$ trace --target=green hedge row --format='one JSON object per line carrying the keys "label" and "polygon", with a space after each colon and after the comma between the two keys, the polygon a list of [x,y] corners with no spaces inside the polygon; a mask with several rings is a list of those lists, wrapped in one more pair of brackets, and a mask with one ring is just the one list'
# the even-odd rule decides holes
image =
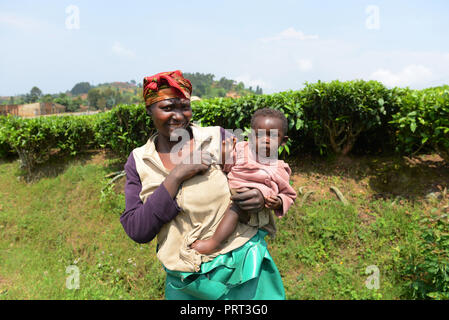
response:
{"label": "green hedge row", "polygon": [[220,98],[194,102],[192,106],[196,120],[203,125],[217,125],[231,129],[249,127],[250,119],[254,111],[261,108],[268,107],[281,110],[289,120],[289,135],[291,139],[286,150],[294,154],[303,151],[314,151],[323,154],[333,153],[339,155],[345,155],[351,152],[362,154],[389,152],[413,153],[419,150],[437,152],[448,161],[449,139],[449,87],[420,90],[414,90],[399,88],[388,89],[379,82],[357,80],[344,82],[339,81],[308,83],[303,90],[256,96],[248,96],[237,99]]}
{"label": "green hedge row", "polygon": [[397,140],[396,147],[398,151],[409,153],[414,153],[423,150],[436,152],[449,163],[449,88],[441,89],[427,89],[420,91],[406,89],[401,97],[400,106],[400,110],[392,115],[393,119],[391,122],[392,126],[396,129],[395,136]]}
{"label": "green hedge row", "polygon": [[[285,148],[285,152],[295,155],[305,151],[310,151],[322,154],[333,153],[339,155],[345,155],[351,153],[374,153],[394,151],[407,154],[423,151],[437,152],[449,162],[449,87],[420,90],[414,90],[398,88],[388,89],[379,82],[358,80],[344,82],[339,81],[307,83],[302,90],[285,92],[268,95],[255,95],[238,98],[218,98],[191,102],[194,115],[193,120],[203,126],[217,125],[227,129],[249,129],[251,116],[255,110],[267,107],[280,110],[286,115],[289,125],[289,142]],[[0,118],[0,157],[4,157],[12,153],[18,154],[24,168],[29,172],[39,163],[45,162],[54,150],[73,155],[87,148],[108,148],[125,159],[135,147],[143,145],[154,131],[150,118],[147,116],[143,105],[120,105],[107,112],[85,116],[60,116],[23,119],[11,116]]]}
{"label": "green hedge row", "polygon": [[146,113],[145,107],[142,103],[141,105],[120,105],[107,112],[96,115],[96,120],[94,124],[95,140],[101,148],[106,148],[111,150],[123,159],[127,158],[133,149],[146,143],[151,134],[155,131],[152,125],[150,117]]}
{"label": "green hedge row", "polygon": [[40,117],[29,119],[22,119],[18,117],[9,116],[0,118],[0,145],[4,156],[14,152],[19,155],[21,162],[21,167],[29,173],[33,170],[36,165],[47,161],[52,153],[57,151],[64,154],[76,155],[78,152],[87,148],[95,147],[95,143],[94,118],[90,116],[70,116],[60,117],[56,116],[46,117]]}

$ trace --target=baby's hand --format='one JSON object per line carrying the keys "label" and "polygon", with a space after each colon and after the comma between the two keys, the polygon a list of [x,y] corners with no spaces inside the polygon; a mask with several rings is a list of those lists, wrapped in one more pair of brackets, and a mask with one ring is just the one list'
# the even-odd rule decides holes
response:
{"label": "baby's hand", "polygon": [[219,245],[219,243],[215,242],[211,237],[210,239],[204,240],[196,240],[191,246],[191,248],[202,254],[208,255],[213,253],[218,249]]}
{"label": "baby's hand", "polygon": [[271,209],[278,209],[282,207],[282,199],[277,196],[270,196],[265,198],[265,207]]}

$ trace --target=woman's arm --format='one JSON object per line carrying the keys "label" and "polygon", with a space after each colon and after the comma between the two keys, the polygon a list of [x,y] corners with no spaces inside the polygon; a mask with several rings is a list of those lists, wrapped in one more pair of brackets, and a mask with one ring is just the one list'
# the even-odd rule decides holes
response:
{"label": "woman's arm", "polygon": [[121,216],[120,221],[125,231],[131,239],[139,243],[146,243],[151,241],[159,232],[163,225],[174,219],[181,210],[174,199],[177,189],[175,181],[167,181],[167,187],[162,183],[147,200],[144,205],[139,196],[142,188],[140,178],[136,169],[135,161],[132,153],[131,153],[125,166],[125,170],[127,179],[125,186],[125,210]]}

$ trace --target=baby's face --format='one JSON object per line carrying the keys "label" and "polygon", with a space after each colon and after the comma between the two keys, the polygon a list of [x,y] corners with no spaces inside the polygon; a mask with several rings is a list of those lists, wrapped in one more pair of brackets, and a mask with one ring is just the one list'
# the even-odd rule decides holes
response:
{"label": "baby's face", "polygon": [[284,133],[282,129],[282,120],[274,117],[266,116],[260,116],[255,119],[254,125],[252,128],[254,136],[255,151],[258,156],[269,158],[277,158],[278,150],[280,146],[285,144],[288,138]]}

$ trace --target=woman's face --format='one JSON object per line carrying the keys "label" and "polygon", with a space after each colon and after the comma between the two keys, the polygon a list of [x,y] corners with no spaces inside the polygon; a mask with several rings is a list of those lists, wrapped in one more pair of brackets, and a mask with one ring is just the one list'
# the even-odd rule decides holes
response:
{"label": "woman's face", "polygon": [[166,137],[170,137],[173,131],[177,129],[186,129],[188,126],[192,117],[192,110],[190,104],[190,100],[181,98],[174,98],[160,101],[151,105],[148,110],[149,115],[151,116],[155,127],[160,135],[162,135]]}

